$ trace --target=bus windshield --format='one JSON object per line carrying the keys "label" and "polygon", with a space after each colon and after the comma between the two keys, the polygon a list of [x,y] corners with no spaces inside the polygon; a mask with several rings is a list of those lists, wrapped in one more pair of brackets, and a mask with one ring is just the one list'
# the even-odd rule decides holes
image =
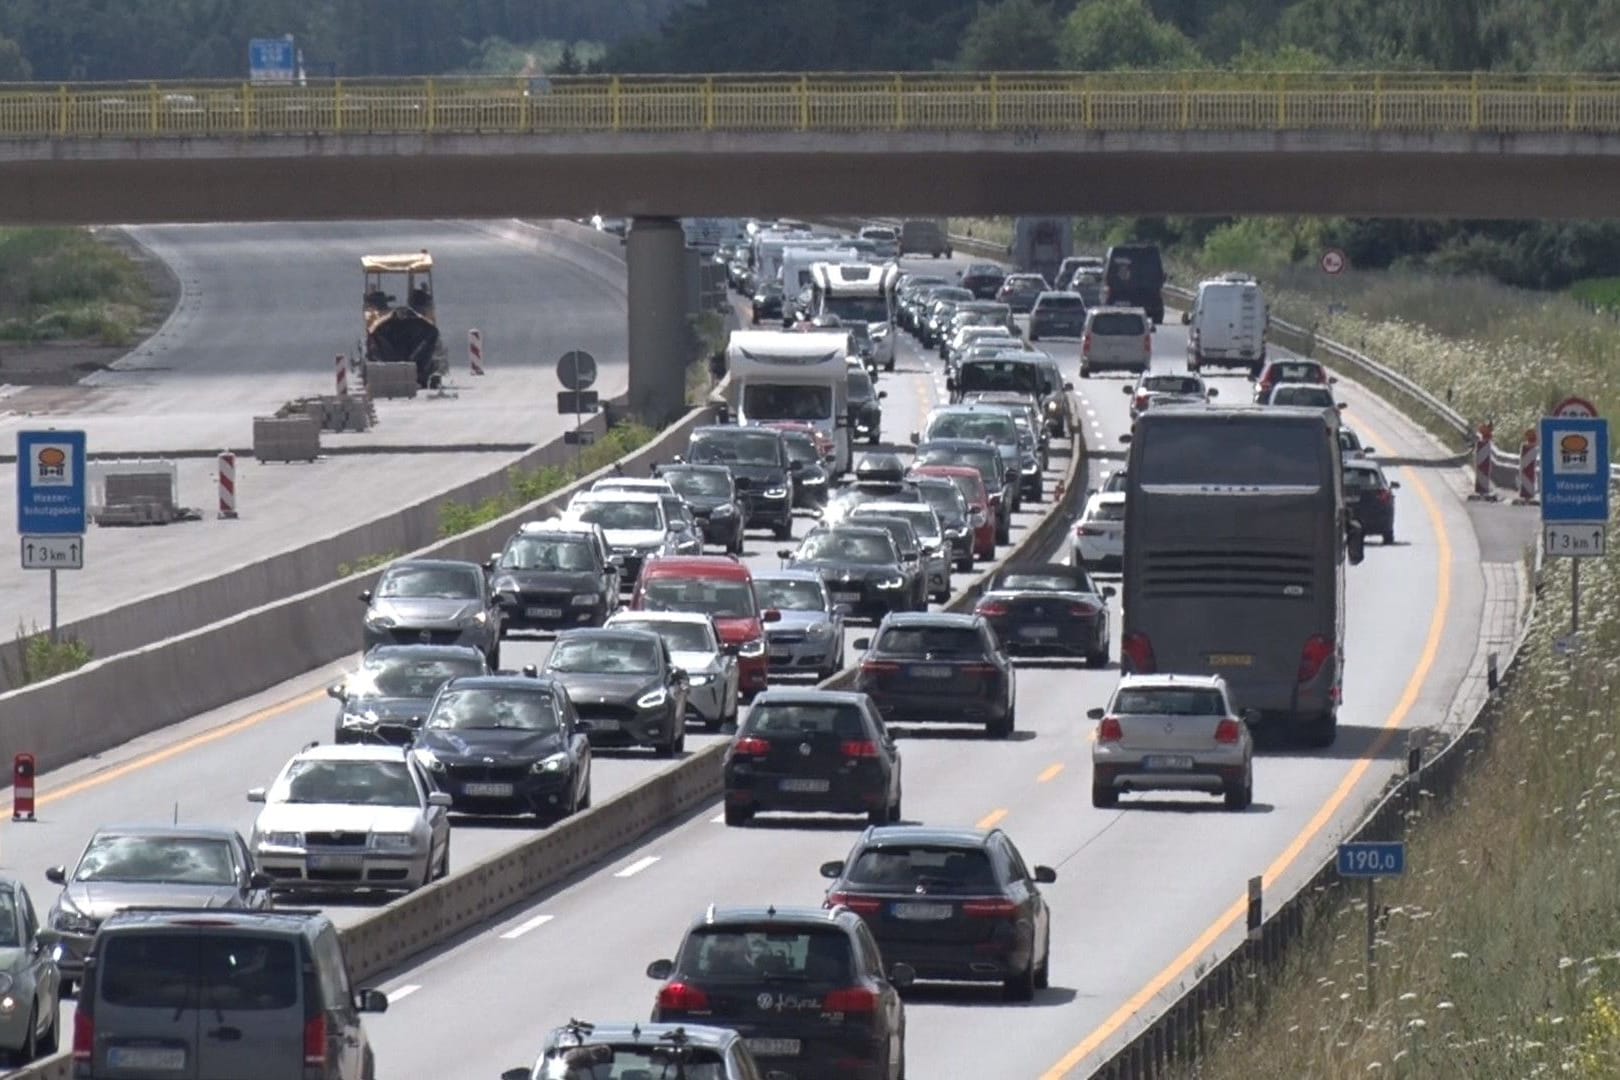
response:
{"label": "bus windshield", "polygon": [[881,296],[824,295],[820,314],[836,316],[845,320],[855,320],[876,323],[886,322],[890,318],[886,298]]}
{"label": "bus windshield", "polygon": [[1141,485],[1225,487],[1250,486],[1281,487],[1315,487],[1321,484],[1327,465],[1328,442],[1327,427],[1322,423],[1275,423],[1259,417],[1223,418],[1219,420],[1145,426],[1138,439],[1137,465],[1132,465],[1132,479]]}
{"label": "bus windshield", "polygon": [[807,421],[827,418],[832,415],[833,390],[829,385],[794,385],[746,384],[743,389],[742,412],[751,420],[792,420]]}

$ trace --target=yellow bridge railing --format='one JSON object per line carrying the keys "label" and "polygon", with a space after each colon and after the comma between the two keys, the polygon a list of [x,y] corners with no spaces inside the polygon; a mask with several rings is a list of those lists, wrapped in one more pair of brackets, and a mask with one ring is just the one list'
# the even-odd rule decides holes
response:
{"label": "yellow bridge railing", "polygon": [[306,84],[192,83],[0,84],[0,139],[305,136],[351,134],[802,132],[824,133],[1002,131],[1025,136],[1070,132],[1213,131],[1333,131],[1431,133],[1620,133],[1620,78],[1601,75],[1537,75],[1370,73],[1062,73],[648,76],[500,79],[330,80]]}

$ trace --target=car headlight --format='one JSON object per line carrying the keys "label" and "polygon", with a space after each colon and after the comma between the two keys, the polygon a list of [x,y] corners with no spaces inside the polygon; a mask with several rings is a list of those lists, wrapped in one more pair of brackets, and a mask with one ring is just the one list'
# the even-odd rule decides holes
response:
{"label": "car headlight", "polygon": [[535,762],[531,767],[531,772],[537,774],[554,774],[564,770],[568,762],[567,754],[563,752],[557,752]]}
{"label": "car headlight", "polygon": [[882,580],[877,583],[877,588],[890,590],[900,588],[904,586],[905,582],[903,577],[898,575],[893,577]]}
{"label": "car headlight", "polygon": [[808,486],[817,486],[825,484],[827,479],[825,475],[813,475],[801,476],[799,483]]}
{"label": "car headlight", "polygon": [[766,644],[764,640],[756,638],[742,644],[738,651],[739,657],[753,659],[764,656],[766,652]]}
{"label": "car headlight", "polygon": [[365,622],[368,627],[379,629],[387,629],[393,627],[397,621],[391,616],[375,610],[366,612]]}
{"label": "car headlight", "polygon": [[381,833],[372,833],[371,838],[372,846],[380,850],[398,851],[409,850],[413,847],[413,836],[408,833],[385,832]]}
{"label": "car headlight", "polygon": [[488,620],[488,616],[486,612],[482,611],[478,611],[465,618],[463,622],[468,625],[479,626],[484,625]]}
{"label": "car headlight", "polygon": [[959,528],[947,528],[944,533],[948,539],[955,540],[962,539],[967,536],[968,530],[964,527]]}
{"label": "car headlight", "polygon": [[881,324],[870,329],[870,334],[875,339],[887,338],[891,328],[886,324]]}
{"label": "car headlight", "polygon": [[735,507],[730,504],[722,504],[714,508],[711,512],[711,516],[717,518],[729,517],[734,515],[736,511]]}
{"label": "car headlight", "polygon": [[822,639],[829,637],[833,631],[830,623],[816,623],[809,626],[806,631],[807,638]]}
{"label": "car headlight", "polygon": [[658,707],[664,704],[668,698],[667,691],[661,688],[644,694],[636,700],[636,707],[643,709],[649,709]]}
{"label": "car headlight", "polygon": [[584,607],[592,606],[598,602],[598,596],[593,593],[583,593],[573,595],[571,602],[573,606]]}
{"label": "car headlight", "polygon": [[1038,461],[1027,461],[1021,467],[1021,471],[1025,474],[1033,474],[1041,472]]}
{"label": "car headlight", "polygon": [[[62,909],[55,914],[52,920],[52,927],[60,932],[79,934],[93,934],[98,930],[99,924],[97,920],[77,911]],[[10,976],[0,975],[0,977],[9,980]]]}
{"label": "car headlight", "polygon": [[373,710],[367,710],[361,713],[344,713],[341,723],[345,727],[367,727],[374,726],[378,721],[378,715]]}
{"label": "car headlight", "polygon": [[788,489],[784,486],[778,486],[765,489],[762,493],[763,498],[768,499],[782,499],[788,497]]}
{"label": "car headlight", "polygon": [[1046,402],[1045,407],[1045,411],[1050,414],[1057,414],[1060,410],[1060,406],[1058,401],[1054,399]]}
{"label": "car headlight", "polygon": [[432,772],[441,773],[446,770],[444,763],[430,749],[422,748],[415,751],[416,758],[422,766]]}
{"label": "car headlight", "polygon": [[493,579],[491,587],[494,592],[511,592],[516,593],[521,591],[520,585],[515,578],[508,576],[504,576]]}
{"label": "car headlight", "polygon": [[690,674],[688,681],[690,686],[695,687],[707,686],[712,680],[713,676],[706,674]]}
{"label": "car headlight", "polygon": [[301,833],[294,831],[271,831],[263,834],[260,841],[261,846],[284,848],[299,848],[303,846],[303,838]]}

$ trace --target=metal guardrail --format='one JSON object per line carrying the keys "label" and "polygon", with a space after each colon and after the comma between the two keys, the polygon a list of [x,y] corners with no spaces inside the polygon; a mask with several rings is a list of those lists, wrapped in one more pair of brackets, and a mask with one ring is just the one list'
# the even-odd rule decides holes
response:
{"label": "metal guardrail", "polygon": [[360,133],[881,132],[1007,131],[1011,132],[1304,131],[1444,133],[1620,133],[1620,77],[1598,74],[1188,72],[770,74],[317,80],[302,84],[192,82],[9,84],[0,87],[0,138],[214,137]]}

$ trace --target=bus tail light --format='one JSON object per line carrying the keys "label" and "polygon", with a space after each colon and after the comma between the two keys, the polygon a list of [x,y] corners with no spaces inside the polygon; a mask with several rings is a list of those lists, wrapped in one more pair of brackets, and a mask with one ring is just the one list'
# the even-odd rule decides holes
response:
{"label": "bus tail light", "polygon": [[1122,664],[1128,674],[1153,674],[1156,669],[1155,657],[1151,642],[1147,635],[1140,632],[1133,632],[1123,635],[1121,642]]}
{"label": "bus tail light", "polygon": [[1333,654],[1333,644],[1323,635],[1313,635],[1306,640],[1303,647],[1298,669],[1298,682],[1305,683],[1314,680],[1320,673],[1324,665]]}

